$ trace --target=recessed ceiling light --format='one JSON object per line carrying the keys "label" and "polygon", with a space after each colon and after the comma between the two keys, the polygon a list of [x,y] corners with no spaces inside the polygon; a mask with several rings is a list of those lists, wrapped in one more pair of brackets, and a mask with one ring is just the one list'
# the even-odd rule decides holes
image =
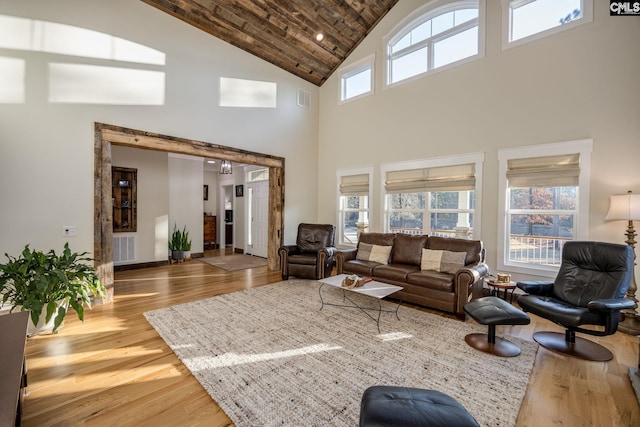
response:
{"label": "recessed ceiling light", "polygon": [[324,35],[321,31],[320,33],[317,33],[315,37],[318,42],[322,41],[324,39]]}
{"label": "recessed ceiling light", "polygon": [[215,160],[207,160],[207,163],[214,164],[216,163]]}

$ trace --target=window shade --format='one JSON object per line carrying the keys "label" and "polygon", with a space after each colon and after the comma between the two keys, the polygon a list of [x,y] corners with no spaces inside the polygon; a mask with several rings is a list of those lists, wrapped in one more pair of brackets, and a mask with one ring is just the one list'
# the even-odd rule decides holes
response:
{"label": "window shade", "polygon": [[578,186],[579,182],[579,154],[573,154],[517,159],[508,160],[507,171],[508,187],[513,188],[546,187],[573,186]]}
{"label": "window shade", "polygon": [[359,196],[368,196],[369,192],[369,174],[362,174],[359,175],[342,176],[340,184],[340,194],[344,196],[348,195]]}
{"label": "window shade", "polygon": [[463,191],[475,189],[475,164],[464,164],[458,165],[398,171],[390,171],[386,173],[385,187],[386,193],[398,193],[432,191]]}

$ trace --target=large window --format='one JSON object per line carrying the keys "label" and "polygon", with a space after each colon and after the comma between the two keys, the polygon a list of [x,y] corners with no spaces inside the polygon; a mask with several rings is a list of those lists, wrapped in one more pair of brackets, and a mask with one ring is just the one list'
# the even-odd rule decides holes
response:
{"label": "large window", "polygon": [[426,234],[445,237],[473,238],[473,233],[474,191],[443,191],[441,192],[420,192],[387,194],[386,230],[391,232],[418,235]]}
{"label": "large window", "polygon": [[370,181],[372,173],[370,168],[338,172],[338,181],[339,185],[338,192],[339,202],[338,217],[338,244],[350,246],[355,246],[358,241],[358,237],[361,232],[369,231],[370,217]]}
{"label": "large window", "polygon": [[587,22],[591,22],[593,10],[593,0],[512,0],[503,2],[503,24],[504,44],[508,45],[522,41],[533,40],[565,30]]}
{"label": "large window", "polygon": [[387,84],[393,84],[412,77],[467,59],[480,56],[483,45],[483,22],[484,0],[454,2],[438,1],[432,2],[417,11],[418,17],[403,25],[400,30],[394,32],[387,44],[388,65],[387,72]]}
{"label": "large window", "polygon": [[438,162],[425,162],[424,167],[407,169],[394,169],[395,165],[391,165],[385,173],[385,231],[417,235],[426,234],[447,237],[470,238],[479,238],[479,223],[476,218],[475,199],[480,180],[480,173],[482,156],[473,156],[465,160],[478,160],[471,163],[443,165]]}
{"label": "large window", "polygon": [[585,237],[588,212],[588,188],[588,161],[590,154],[591,142],[579,142],[501,151],[500,156],[501,167],[504,175],[505,202],[504,235],[501,240],[504,244],[502,268],[514,269],[519,267],[551,272],[555,272],[560,265],[562,249],[566,241]]}

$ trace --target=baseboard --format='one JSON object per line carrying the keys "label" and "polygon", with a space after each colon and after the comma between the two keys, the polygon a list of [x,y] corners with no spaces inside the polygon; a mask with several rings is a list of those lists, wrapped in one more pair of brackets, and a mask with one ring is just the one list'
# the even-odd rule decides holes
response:
{"label": "baseboard", "polygon": [[234,253],[243,254],[244,252],[244,250],[240,248],[234,248]]}
{"label": "baseboard", "polygon": [[114,272],[132,270],[146,268],[163,266],[169,264],[169,259],[164,261],[158,261],[141,263],[133,264],[118,265],[114,266]]}

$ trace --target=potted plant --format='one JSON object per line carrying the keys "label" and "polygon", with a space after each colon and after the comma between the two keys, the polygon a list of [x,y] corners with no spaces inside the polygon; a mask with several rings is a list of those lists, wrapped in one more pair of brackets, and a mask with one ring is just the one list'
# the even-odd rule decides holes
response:
{"label": "potted plant", "polygon": [[105,298],[105,289],[98,279],[91,258],[87,257],[87,252],[80,253],[72,252],[66,242],[63,251],[59,256],[53,249],[46,253],[39,251],[31,250],[27,244],[19,257],[14,257],[7,254],[8,262],[0,265],[0,294],[2,298],[2,305],[9,304],[11,312],[17,309],[21,311],[29,310],[32,323],[29,330],[29,336],[46,331],[56,332],[61,326],[70,305],[74,309],[79,319],[84,321],[84,306],[91,307],[91,297]]}
{"label": "potted plant", "polygon": [[169,241],[169,249],[171,252],[171,258],[174,260],[180,260],[186,258],[186,253],[189,253],[191,249],[191,241],[189,237],[189,233],[186,229],[186,226],[181,230],[177,228],[177,224],[174,223],[174,227],[171,238]]}

